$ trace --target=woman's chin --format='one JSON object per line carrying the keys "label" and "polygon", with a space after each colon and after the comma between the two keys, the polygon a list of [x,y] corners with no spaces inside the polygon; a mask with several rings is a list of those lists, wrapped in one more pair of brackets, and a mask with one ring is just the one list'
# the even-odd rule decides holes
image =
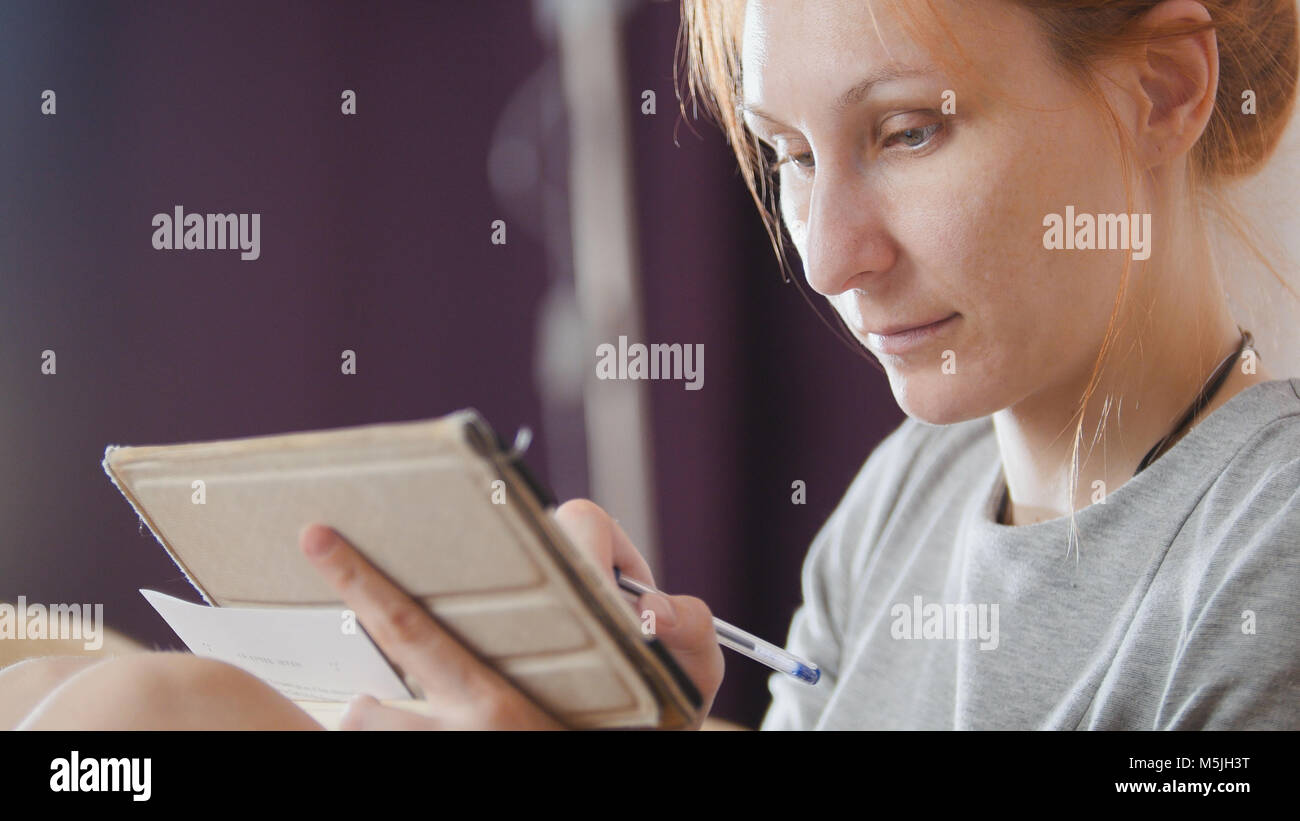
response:
{"label": "woman's chin", "polygon": [[956,374],[944,373],[936,369],[929,373],[902,373],[891,367],[886,367],[894,397],[900,408],[911,418],[933,425],[948,425],[988,415],[996,411],[996,407],[988,406],[988,395],[968,380],[959,378]]}

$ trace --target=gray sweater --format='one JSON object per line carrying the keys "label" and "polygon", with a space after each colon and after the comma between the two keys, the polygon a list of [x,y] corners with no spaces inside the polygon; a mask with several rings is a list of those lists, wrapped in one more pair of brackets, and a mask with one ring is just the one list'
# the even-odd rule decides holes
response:
{"label": "gray sweater", "polygon": [[778,674],[769,681],[773,699],[763,729],[844,728],[983,729],[1300,729],[1300,378],[1257,384],[1233,396],[1144,471],[1075,515],[1082,548],[1067,555],[1069,517],[1014,527],[994,522],[1004,480],[991,417],[939,427],[908,419],[872,453],[810,548],[802,574],[804,602],[792,620],[787,648],[822,666],[822,680],[812,687]]}

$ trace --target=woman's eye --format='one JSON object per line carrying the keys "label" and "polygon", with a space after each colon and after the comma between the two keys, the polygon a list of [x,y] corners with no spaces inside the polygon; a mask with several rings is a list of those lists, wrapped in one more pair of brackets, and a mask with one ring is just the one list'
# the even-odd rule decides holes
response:
{"label": "woman's eye", "polygon": [[[921,148],[931,141],[943,126],[942,122],[935,122],[927,125],[907,128],[890,134],[884,141],[883,145],[887,147],[897,144],[908,150]],[[776,164],[777,168],[788,163],[803,171],[811,171],[815,169],[815,159],[812,150],[793,152],[776,148],[778,158]]]}
{"label": "woman's eye", "polygon": [[811,170],[815,164],[812,151],[802,151],[792,152],[782,149],[776,149],[777,156],[776,165],[777,169],[788,163],[804,170]]}
{"label": "woman's eye", "polygon": [[892,134],[883,142],[887,146],[898,143],[908,148],[917,148],[927,143],[940,128],[941,123],[933,123],[928,126],[907,128]]}
{"label": "woman's eye", "polygon": [[812,152],[808,151],[794,154],[786,154],[786,160],[799,167],[805,169],[809,169],[813,168],[815,164]]}

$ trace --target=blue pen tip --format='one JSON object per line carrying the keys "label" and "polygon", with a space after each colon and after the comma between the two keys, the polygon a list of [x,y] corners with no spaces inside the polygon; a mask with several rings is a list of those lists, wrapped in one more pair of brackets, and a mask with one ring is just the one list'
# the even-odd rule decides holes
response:
{"label": "blue pen tip", "polygon": [[797,678],[811,685],[818,683],[820,676],[820,670],[816,667],[810,667],[800,664],[797,668],[795,674]]}

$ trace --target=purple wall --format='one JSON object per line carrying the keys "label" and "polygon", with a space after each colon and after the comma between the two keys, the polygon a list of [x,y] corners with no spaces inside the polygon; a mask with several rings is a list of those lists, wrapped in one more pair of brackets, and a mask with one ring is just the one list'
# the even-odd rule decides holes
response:
{"label": "purple wall", "polygon": [[[502,430],[534,425],[533,463],[564,464],[549,445],[533,374],[538,306],[557,259],[495,198],[487,173],[489,145],[504,104],[549,58],[527,2],[430,2],[18,3],[0,5],[0,106],[0,261],[0,457],[7,466],[0,502],[0,599],[103,602],[109,623],[161,647],[180,644],[135,590],[146,586],[189,597],[190,588],[105,477],[99,464],[106,443],[153,444],[427,417],[472,404]],[[627,23],[627,101],[634,148],[647,341],[705,344],[705,389],[651,381],[663,587],[702,596],[720,616],[776,641],[783,637],[798,597],[798,568],[808,543],[873,445],[902,418],[879,371],[843,347],[779,277],[762,229],[719,132],[705,121],[678,128],[671,69],[679,12],[674,2],[640,6]],[[243,262],[231,251],[154,251],[150,219],[180,204],[196,212],[256,212],[262,215],[261,259]],[[764,669],[732,655],[715,714],[753,724],[766,706]],[[489,225],[510,218],[509,244],[492,246]],[[339,113],[343,88],[358,92],[357,117]],[[339,353],[357,351],[358,375],[339,374]],[[640,91],[658,94],[658,115],[639,114]],[[57,115],[40,115],[40,92],[57,92]],[[808,505],[789,502],[794,479],[808,483]],[[568,477],[556,488],[563,496],[586,493],[582,481]],[[57,353],[58,375],[41,375],[40,354]]]}

